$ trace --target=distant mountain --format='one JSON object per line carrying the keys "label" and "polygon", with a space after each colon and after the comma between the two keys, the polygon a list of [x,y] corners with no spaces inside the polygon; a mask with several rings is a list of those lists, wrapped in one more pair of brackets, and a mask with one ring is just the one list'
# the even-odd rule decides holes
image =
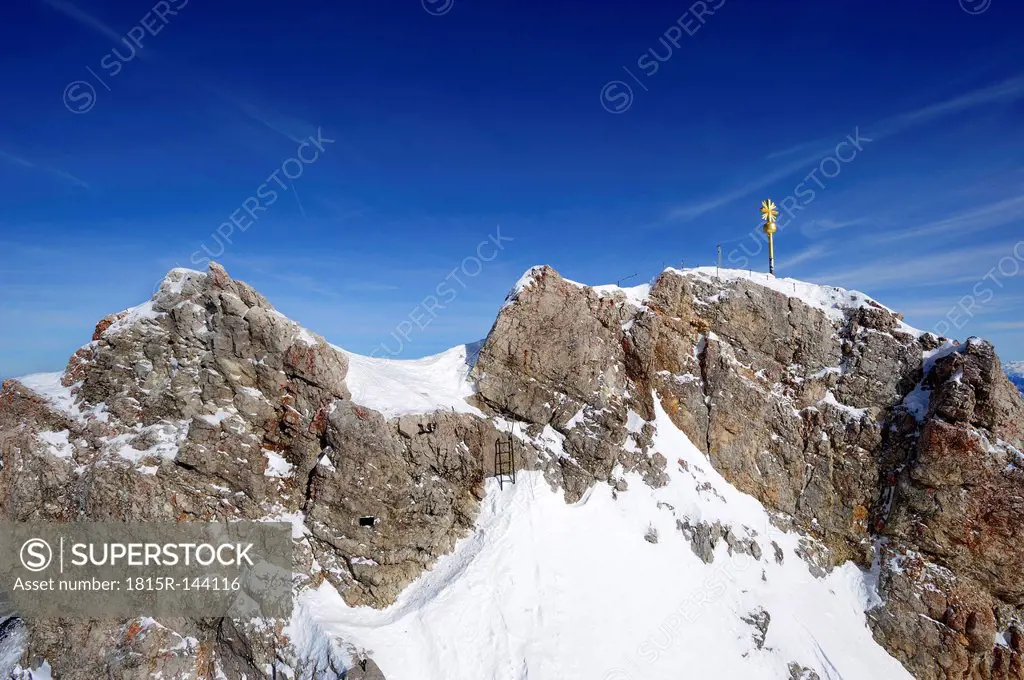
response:
{"label": "distant mountain", "polygon": [[1005,365],[1006,372],[1012,382],[1024,393],[1024,361],[1016,361],[1014,362],[1007,362]]}

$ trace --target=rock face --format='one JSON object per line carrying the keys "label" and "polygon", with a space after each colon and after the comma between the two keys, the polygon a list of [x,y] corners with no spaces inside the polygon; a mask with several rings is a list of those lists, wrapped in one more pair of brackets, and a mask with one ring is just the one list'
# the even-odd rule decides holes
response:
{"label": "rock face", "polygon": [[[1020,650],[1024,619],[1020,564],[1024,563],[1021,516],[1024,509],[1024,400],[1003,373],[991,345],[975,338],[962,346],[907,327],[899,315],[858,294],[728,271],[719,280],[711,270],[665,271],[646,292],[586,288],[563,279],[550,268],[535,268],[522,280],[492,330],[475,369],[481,398],[496,409],[559,429],[572,456],[562,467],[580,466],[580,478],[608,479],[628,446],[626,422],[632,411],[649,420],[653,393],[676,423],[730,482],[809,535],[806,559],[819,575],[849,558],[878,568],[883,604],[869,618],[876,638],[918,678],[1022,678]],[[682,526],[705,561],[721,527]],[[602,444],[576,442],[574,431],[600,432]],[[570,482],[566,487],[570,500],[577,495]]]}
{"label": "rock face", "polygon": [[[482,487],[484,450],[492,451],[499,434],[485,419],[442,412],[388,421],[378,413],[352,403],[346,386],[347,356],[278,314],[263,297],[213,264],[208,274],[174,270],[151,302],[101,321],[91,343],[74,354],[62,378],[70,393],[63,410],[16,381],[7,381],[0,392],[0,516],[5,520],[223,521],[243,519],[292,518],[306,535],[296,546],[297,569],[310,581],[329,579],[352,605],[383,606],[471,527]],[[140,635],[137,621],[99,622],[70,620],[60,622],[24,621],[33,655],[25,665],[48,658],[56,678],[91,680],[115,671],[120,678],[146,678],[159,669],[167,677],[268,677],[287,642],[286,632],[264,630],[229,621],[164,622],[167,627]],[[169,657],[147,651],[174,647],[165,638],[197,640]],[[38,435],[57,432],[60,450]],[[359,526],[362,516],[376,516],[375,527]],[[340,661],[336,672],[360,677]],[[292,667],[301,668],[303,661],[283,655]]]}
{"label": "rock face", "polygon": [[[58,385],[8,381],[0,392],[0,518],[14,520],[214,520],[288,518],[296,524],[297,590],[329,581],[350,605],[385,606],[474,526],[485,478],[494,474],[496,441],[516,440],[516,466],[540,470],[573,503],[597,482],[627,491],[623,472],[637,471],[652,488],[665,484],[667,459],[652,447],[655,400],[730,483],[760,500],[784,526],[806,534],[802,557],[818,577],[848,559],[876,570],[881,604],[868,614],[875,638],[917,678],[1023,678],[1024,607],[1024,400],[1007,378],[991,345],[974,338],[963,345],[912,330],[895,313],[859,294],[736,272],[666,270],[649,288],[586,287],[564,279],[548,266],[530,269],[510,295],[473,366],[474,408],[389,417],[352,399],[348,355],[284,318],[260,295],[213,264],[207,274],[175,269],[150,303],[101,320],[91,342],[74,354]],[[289,639],[288,627],[223,620],[38,621],[0,620],[0,639],[24,639],[23,667],[47,660],[58,678],[167,678],[382,677],[372,660],[335,639],[332,654],[311,659]],[[779,547],[694,518],[677,526],[706,563],[720,540],[741,553],[783,561]],[[749,615],[758,649],[765,644],[771,614],[762,610]],[[814,671],[793,663],[791,677],[818,677]]]}

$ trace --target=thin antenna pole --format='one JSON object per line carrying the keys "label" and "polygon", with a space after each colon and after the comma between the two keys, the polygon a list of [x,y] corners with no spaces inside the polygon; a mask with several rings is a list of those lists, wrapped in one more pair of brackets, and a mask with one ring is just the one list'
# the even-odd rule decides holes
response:
{"label": "thin antenna pole", "polygon": [[720,276],[719,270],[720,270],[722,262],[722,247],[720,243],[717,246],[717,254],[716,273],[716,277]]}

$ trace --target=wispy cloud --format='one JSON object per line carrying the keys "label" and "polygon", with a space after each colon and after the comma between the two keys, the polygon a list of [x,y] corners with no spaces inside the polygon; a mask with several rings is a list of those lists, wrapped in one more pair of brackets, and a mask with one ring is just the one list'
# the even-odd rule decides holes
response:
{"label": "wispy cloud", "polygon": [[801,227],[801,231],[805,236],[818,235],[865,224],[868,218],[859,218],[847,220],[837,220],[829,218],[822,218],[809,221]]}
{"label": "wispy cloud", "polygon": [[738,200],[802,170],[808,169],[809,165],[821,160],[821,154],[809,155],[766,174],[751,180],[737,187],[725,191],[709,199],[696,203],[675,207],[669,214],[670,219],[688,221]]}
{"label": "wispy cloud", "polygon": [[1024,75],[1020,75],[990,86],[975,90],[954,98],[924,106],[918,109],[894,116],[879,122],[872,126],[872,131],[879,137],[890,135],[940,118],[984,105],[1013,101],[1024,96]]}
{"label": "wispy cloud", "polygon": [[[951,293],[921,297],[902,298],[888,295],[886,303],[910,318],[935,320],[945,315],[952,307],[956,306],[962,296],[972,294],[971,286]],[[985,304],[973,307],[971,312],[975,315],[1003,315],[1008,314],[1021,307],[1024,302],[1024,296],[1000,294],[995,296]]]}
{"label": "wispy cloud", "polygon": [[[67,0],[38,0],[42,3],[61,13],[92,31],[108,39],[119,47],[126,46],[131,47],[123,33],[118,32],[106,23]],[[143,59],[148,59],[154,57],[154,52],[149,48],[145,50],[137,50],[136,55]]]}
{"label": "wispy cloud", "polygon": [[945,234],[967,231],[975,232],[1009,223],[1020,218],[1021,212],[1024,207],[1024,194],[976,207],[923,225],[872,237],[877,242],[889,242],[911,238],[933,237]]}
{"label": "wispy cloud", "polygon": [[[883,119],[865,127],[865,136],[874,141],[947,116],[985,105],[1008,102],[1024,97],[1024,74],[947,100],[929,104],[917,109]],[[677,207],[670,211],[670,219],[688,221],[738,200],[802,170],[808,169],[808,165],[831,153],[836,140],[824,138],[810,142],[803,143],[767,155],[768,160],[803,152],[807,153],[800,159],[733,188],[725,190],[713,197],[697,203]]]}
{"label": "wispy cloud", "polygon": [[[1007,244],[990,244],[985,246],[926,254],[916,256],[912,253],[901,253],[897,256],[870,260],[868,264],[848,268],[816,272],[811,279],[831,284],[857,288],[873,288],[931,286],[976,280],[997,263],[999,258],[1012,251],[1013,243]],[[962,278],[954,278],[959,273]]]}
{"label": "wispy cloud", "polygon": [[289,115],[280,113],[265,105],[258,105],[247,99],[225,89],[201,84],[202,88],[227,104],[234,110],[249,119],[281,135],[298,144],[302,143],[308,135],[313,135],[317,133],[318,128],[312,124]]}
{"label": "wispy cloud", "polygon": [[[302,143],[304,136],[316,133],[317,128],[298,119],[256,105],[227,91],[199,83],[192,83],[228,103],[235,111],[296,143]],[[115,45],[132,47],[124,35],[93,15],[83,10],[68,0],[39,0],[39,2],[61,13],[92,31],[112,41]],[[150,59],[156,56],[151,47],[135,52],[140,58]]]}
{"label": "wispy cloud", "polygon": [[[919,108],[889,117],[875,122],[865,127],[868,136],[875,140],[951,115],[984,105],[1013,101],[1024,96],[1024,75],[1019,75],[996,84],[984,87],[953,98],[931,103]],[[828,145],[830,140],[826,138],[821,138],[802,143],[768,154],[765,159],[770,160]]]}
{"label": "wispy cloud", "polygon": [[97,18],[79,8],[72,3],[66,0],[39,0],[44,4],[62,13],[73,20],[118,44],[122,42],[123,35],[119,33]]}
{"label": "wispy cloud", "polygon": [[790,269],[798,265],[803,263],[820,259],[832,253],[832,250],[822,245],[813,245],[789,257],[778,262],[779,269]]}
{"label": "wispy cloud", "polygon": [[26,168],[43,171],[65,180],[76,186],[82,187],[87,189],[90,188],[88,183],[66,171],[38,164],[0,149],[0,158],[12,163]]}

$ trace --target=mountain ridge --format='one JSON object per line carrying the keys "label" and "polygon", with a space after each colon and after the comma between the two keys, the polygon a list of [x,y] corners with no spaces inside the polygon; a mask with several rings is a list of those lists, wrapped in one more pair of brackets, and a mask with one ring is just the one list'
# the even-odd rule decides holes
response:
{"label": "mountain ridge", "polygon": [[[285,517],[296,523],[300,612],[282,633],[290,641],[285,677],[308,677],[312,669],[347,668],[349,679],[370,671],[397,680],[416,672],[415,648],[405,654],[389,631],[401,614],[371,625],[344,612],[365,605],[403,612],[402,593],[453,559],[471,571],[485,553],[495,566],[510,563],[478,523],[481,507],[503,507],[508,535],[521,533],[518,521],[572,523],[576,507],[633,508],[617,546],[686,567],[698,583],[739,558],[757,563],[771,587],[755,600],[719,599],[698,609],[725,627],[752,626],[753,639],[718,650],[735,673],[752,673],[747,656],[772,670],[751,677],[826,677],[829,672],[807,633],[785,632],[790,616],[809,623],[814,614],[773,598],[774,588],[799,603],[798,574],[825,582],[853,567],[862,620],[843,618],[847,638],[862,629],[917,677],[945,677],[947,667],[1020,674],[1020,583],[1012,564],[1017,528],[1001,523],[1019,479],[1021,396],[1010,387],[989,344],[976,339],[960,344],[909,328],[898,314],[860,293],[732,270],[666,270],[649,287],[586,286],[564,279],[549,267],[532,267],[514,286],[483,344],[412,361],[376,360],[346,352],[277,313],[266,299],[213,264],[207,273],[173,269],[152,301],[106,318],[60,376],[6,382],[0,397],[0,511],[5,517],[46,516],[60,521],[97,515],[155,520],[168,512],[158,500],[172,491],[188,499],[190,518]],[[68,636],[85,635],[80,623],[60,632],[36,620],[17,625],[32,644],[17,656],[28,667],[51,666],[67,678],[88,677],[117,657],[124,673],[135,642],[122,638],[127,621],[103,624],[109,645],[72,662],[65,649]],[[217,673],[262,678],[272,640],[255,630],[242,631],[250,650],[241,656],[200,621],[174,633],[212,642]],[[524,486],[547,511],[536,516],[494,487],[492,442],[513,436]],[[640,641],[646,670],[697,663],[678,625]],[[493,635],[554,636],[570,645],[565,628],[513,616],[498,600],[479,625],[513,620]],[[564,662],[521,641],[505,652],[540,677],[573,677]],[[822,642],[853,678],[861,662],[892,678],[882,647],[856,662],[836,639]],[[338,542],[331,533],[368,513],[382,518],[381,528]],[[450,669],[485,663],[494,677],[509,677],[500,657],[445,657]],[[161,664],[170,676],[201,677],[187,648]],[[631,634],[604,619],[607,629],[588,629],[610,650]],[[601,617],[550,590],[570,622]],[[681,613],[635,610],[629,629]],[[358,479],[385,480],[395,489],[372,499]],[[242,491],[250,501],[225,503],[210,481]],[[984,540],[959,541],[963,520],[984,532]],[[481,591],[455,579],[445,587],[471,598]],[[423,630],[424,651],[452,642]],[[590,664],[587,673],[614,672],[621,660]],[[721,498],[760,510],[737,516]],[[336,595],[317,600],[314,575]],[[964,506],[962,476],[971,471],[970,501]],[[12,474],[19,467],[46,472],[37,479]],[[241,443],[267,453],[257,460],[242,452]],[[305,494],[291,491],[297,480],[309,479]],[[273,463],[291,475],[264,476]],[[618,510],[596,521],[613,527]],[[369,653],[368,671],[353,662]]]}

